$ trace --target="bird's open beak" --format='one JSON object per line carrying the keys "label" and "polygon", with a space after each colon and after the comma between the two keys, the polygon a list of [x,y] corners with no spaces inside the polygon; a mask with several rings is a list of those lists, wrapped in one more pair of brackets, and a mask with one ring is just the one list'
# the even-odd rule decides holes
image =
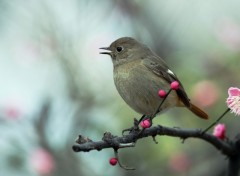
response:
{"label": "bird's open beak", "polygon": [[109,52],[100,52],[100,54],[106,54],[111,56],[111,49],[108,47],[102,47],[98,49],[100,49],[107,50]]}

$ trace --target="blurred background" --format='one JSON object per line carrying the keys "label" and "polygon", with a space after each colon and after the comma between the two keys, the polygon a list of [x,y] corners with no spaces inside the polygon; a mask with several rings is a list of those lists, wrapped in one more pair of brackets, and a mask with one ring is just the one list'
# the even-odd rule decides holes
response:
{"label": "blurred background", "polygon": [[[191,128],[198,129],[206,127],[225,111],[226,107],[227,89],[232,86],[240,87],[240,71],[239,67],[240,47],[240,15],[239,10],[240,2],[236,0],[224,1],[214,0],[210,1],[165,0],[133,1],[123,0],[102,1],[96,0],[43,0],[39,1],[33,0],[26,1],[20,0],[0,0],[0,139],[0,176],[7,176],[88,176],[163,175],[173,176],[180,175],[201,176],[205,175],[218,176],[224,175],[227,165],[226,157],[206,142],[194,139],[187,139],[184,143],[178,138],[173,138],[165,136],[157,137],[157,145],[149,138],[139,141],[135,148],[119,150],[123,164],[137,168],[135,171],[127,171],[109,165],[109,158],[114,157],[113,151],[109,149],[100,152],[94,151],[87,153],[74,153],[71,148],[78,134],[84,135],[94,140],[100,140],[105,131],[109,131],[116,135],[121,135],[122,130],[132,126],[134,117],[141,117],[128,107],[119,96],[114,86],[111,59],[105,55],[99,55],[99,48],[107,46],[119,37],[130,36],[146,44],[166,61],[182,82],[192,101],[208,112],[211,118],[208,122],[196,117],[186,109],[175,108],[162,115],[154,120],[155,125],[160,124],[172,127]],[[226,125],[228,138],[233,139],[239,131],[239,119],[232,114],[228,114],[222,121]]]}

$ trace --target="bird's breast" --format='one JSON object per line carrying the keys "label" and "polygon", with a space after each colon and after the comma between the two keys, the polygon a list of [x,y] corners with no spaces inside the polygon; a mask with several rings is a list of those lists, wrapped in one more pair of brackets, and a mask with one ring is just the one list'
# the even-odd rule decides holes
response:
{"label": "bird's breast", "polygon": [[[141,63],[141,61],[130,62],[119,66],[114,68],[114,81],[117,89],[119,93],[126,103],[133,109],[138,112],[142,114],[153,114],[156,110],[162,99],[158,95],[158,91],[161,89],[168,91],[170,86],[165,80],[155,74]],[[178,99],[177,94],[174,92],[169,95],[169,96],[163,106],[162,109],[169,107],[176,106]]]}

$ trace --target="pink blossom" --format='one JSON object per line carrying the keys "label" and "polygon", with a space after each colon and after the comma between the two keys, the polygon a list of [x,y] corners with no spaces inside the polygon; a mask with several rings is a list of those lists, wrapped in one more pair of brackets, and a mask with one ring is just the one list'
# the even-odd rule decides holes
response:
{"label": "pink blossom", "polygon": [[148,128],[152,125],[151,124],[149,119],[146,119],[142,121],[141,120],[140,124],[142,128]]}
{"label": "pink blossom", "polygon": [[13,98],[9,98],[5,100],[2,108],[3,112],[5,118],[11,120],[16,120],[21,118],[24,114],[24,102],[20,99],[15,97]]}
{"label": "pink blossom", "polygon": [[236,50],[238,51],[240,46],[240,27],[238,23],[235,19],[225,18],[224,18],[220,21],[219,25],[216,26],[216,35],[218,39],[226,45],[229,49]]}
{"label": "pink blossom", "polygon": [[32,153],[30,160],[30,163],[34,170],[41,175],[46,175],[50,174],[53,170],[55,166],[54,161],[52,155],[46,150],[41,148],[36,150]]}
{"label": "pink blossom", "polygon": [[193,92],[191,98],[192,102],[196,103],[197,104],[201,107],[208,107],[212,106],[218,101],[219,97],[219,89],[217,85],[213,82],[208,80],[204,80],[199,82],[193,87]]}
{"label": "pink blossom", "polygon": [[225,133],[226,129],[225,131],[225,125],[223,124],[219,124],[214,127],[213,135],[220,139],[225,139]]}
{"label": "pink blossom", "polygon": [[13,107],[9,107],[5,109],[5,113],[8,118],[11,119],[18,119],[18,118],[21,114],[20,110],[16,107],[12,106]]}
{"label": "pink blossom", "polygon": [[236,114],[236,115],[240,115],[240,89],[235,87],[231,87],[228,89],[228,93],[229,97],[228,97],[226,102],[228,107],[232,110],[230,111]]}
{"label": "pink blossom", "polygon": [[188,171],[191,166],[191,161],[189,156],[188,156],[184,153],[174,153],[170,158],[169,162],[169,166],[171,170],[177,173],[183,173],[187,171]]}

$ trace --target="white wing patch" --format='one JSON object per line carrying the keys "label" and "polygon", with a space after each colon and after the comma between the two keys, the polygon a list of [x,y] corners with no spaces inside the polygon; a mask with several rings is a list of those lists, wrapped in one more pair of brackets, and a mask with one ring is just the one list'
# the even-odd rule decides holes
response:
{"label": "white wing patch", "polygon": [[169,69],[168,68],[167,73],[168,73],[174,76],[176,75]]}

